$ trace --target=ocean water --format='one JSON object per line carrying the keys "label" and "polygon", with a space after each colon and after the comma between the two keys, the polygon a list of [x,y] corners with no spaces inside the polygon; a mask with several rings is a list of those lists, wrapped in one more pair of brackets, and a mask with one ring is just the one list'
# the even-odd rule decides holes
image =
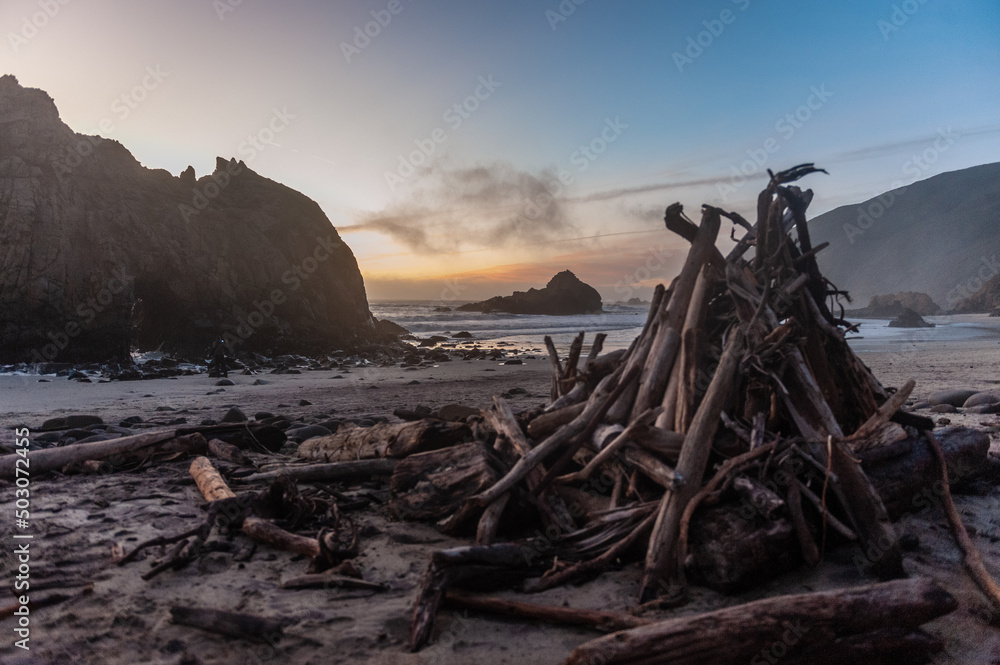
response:
{"label": "ocean water", "polygon": [[[478,339],[494,343],[504,341],[522,348],[543,348],[545,335],[551,336],[561,352],[565,352],[573,338],[581,331],[586,332],[584,351],[588,350],[595,333],[603,332],[608,335],[604,345],[605,352],[628,347],[641,330],[648,312],[648,305],[604,304],[605,313],[594,315],[560,316],[520,315],[498,313],[484,314],[473,312],[435,312],[435,307],[440,306],[440,301],[377,301],[369,304],[376,318],[390,320],[406,328],[418,336],[449,335],[466,330]],[[923,317],[929,322],[937,324],[934,328],[910,329],[888,327],[889,319],[864,319],[851,321],[859,324],[859,331],[848,335],[849,344],[858,352],[894,351],[925,343],[954,343],[993,338],[1000,342],[1000,319],[983,314],[967,314]]]}
{"label": "ocean water", "polygon": [[923,317],[927,322],[936,324],[934,328],[888,328],[889,319],[864,319],[851,321],[859,323],[859,331],[848,335],[848,341],[854,350],[861,353],[868,352],[894,351],[926,344],[937,344],[958,343],[984,339],[996,339],[1000,342],[1000,317],[990,317],[986,314],[964,314],[960,315],[927,316]]}
{"label": "ocean water", "polygon": [[435,308],[441,305],[440,301],[372,301],[369,306],[375,317],[399,324],[417,336],[442,335],[449,336],[466,330],[478,339],[493,343],[506,342],[521,348],[544,348],[544,336],[551,336],[561,353],[565,352],[573,338],[581,331],[585,332],[584,355],[588,351],[596,333],[602,332],[608,335],[603,347],[605,351],[627,348],[642,329],[648,313],[648,305],[604,304],[604,313],[589,315],[554,316],[451,311],[438,313]]}

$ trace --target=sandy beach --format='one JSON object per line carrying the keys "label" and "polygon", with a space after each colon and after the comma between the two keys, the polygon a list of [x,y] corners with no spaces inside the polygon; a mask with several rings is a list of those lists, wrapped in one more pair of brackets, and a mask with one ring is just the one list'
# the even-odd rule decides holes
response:
{"label": "sandy beach", "polygon": [[[432,643],[414,655],[405,650],[413,596],[432,550],[469,543],[442,534],[430,526],[394,521],[383,504],[350,514],[361,532],[361,555],[354,561],[366,580],[385,584],[387,591],[282,590],[280,581],[305,572],[305,558],[261,547],[249,560],[236,561],[247,540],[231,539],[231,550],[211,553],[184,570],[165,572],[147,583],[140,578],[154,557],[119,567],[110,562],[112,544],[128,547],[151,537],[179,532],[198,522],[203,501],[182,460],[151,466],[137,473],[39,478],[32,483],[33,550],[32,581],[72,592],[91,582],[94,592],[32,613],[31,654],[3,643],[0,658],[4,663],[212,664],[241,663],[559,664],[575,646],[599,634],[580,628],[559,627],[446,609],[439,614]],[[38,427],[46,418],[77,413],[96,414],[110,424],[133,415],[165,424],[183,418],[188,425],[219,418],[234,404],[250,415],[258,411],[287,414],[297,419],[390,417],[395,407],[488,406],[493,395],[507,393],[515,412],[547,402],[551,368],[547,357],[525,353],[522,365],[485,360],[445,362],[424,368],[374,367],[249,376],[231,373],[234,384],[221,391],[207,375],[145,381],[82,384],[59,377],[0,376],[0,421],[5,442],[12,438],[11,426]],[[895,528],[919,537],[920,547],[904,556],[908,574],[933,576],[959,600],[959,610],[927,625],[928,631],[944,639],[947,648],[934,663],[986,663],[1000,660],[1000,620],[966,576],[940,507],[903,517]],[[889,387],[916,378],[915,400],[943,388],[989,389],[997,384],[1000,349],[998,340],[988,337],[954,342],[917,342],[915,347],[860,351],[860,356]],[[747,593],[729,596],[694,586],[687,606],[653,613],[661,618],[690,614],[773,595],[855,586],[872,582],[854,567],[851,547],[827,552],[819,568],[799,567]],[[539,603],[624,612],[633,607],[641,565],[631,563],[583,585],[558,588],[532,596],[506,591],[496,595]],[[283,639],[272,644],[252,644],[172,624],[169,609],[178,605],[216,608],[280,618],[286,622]],[[957,496],[958,506],[990,570],[1000,575],[1000,492]],[[951,422],[988,429],[998,453],[996,415],[947,414]],[[13,484],[0,481],[0,510],[13,511]],[[352,496],[385,492],[380,482],[352,488]],[[5,520],[3,538],[10,543],[10,521]],[[254,456],[257,462],[275,462],[273,457]],[[4,555],[4,568],[12,565],[10,553]],[[0,606],[13,601],[9,589]]]}

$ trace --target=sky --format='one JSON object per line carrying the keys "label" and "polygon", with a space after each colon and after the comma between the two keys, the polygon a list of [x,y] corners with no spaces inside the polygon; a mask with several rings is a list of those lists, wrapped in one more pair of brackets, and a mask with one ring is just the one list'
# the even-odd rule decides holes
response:
{"label": "sky", "polygon": [[612,301],[648,296],[656,283],[670,281],[686,255],[686,243],[664,229],[665,207],[678,200],[696,222],[703,202],[751,215],[770,170],[810,161],[830,171],[801,181],[814,190],[813,215],[940,173],[997,161],[1000,154],[1000,4],[994,0],[850,0],[834,3],[746,0],[691,2],[584,0],[333,0],[170,0],[5,0],[0,6],[0,72],[52,95],[65,122],[76,131],[119,140],[144,165],[178,174],[191,164],[199,177],[214,170],[216,156],[242,158],[252,170],[296,189],[318,202],[357,257],[370,299],[463,301],[541,286],[554,274],[568,268]]}

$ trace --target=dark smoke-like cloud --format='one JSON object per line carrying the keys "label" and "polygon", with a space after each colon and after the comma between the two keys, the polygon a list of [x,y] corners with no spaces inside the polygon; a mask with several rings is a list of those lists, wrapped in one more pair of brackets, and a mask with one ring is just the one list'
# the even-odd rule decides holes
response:
{"label": "dark smoke-like cloud", "polygon": [[440,167],[427,169],[417,176],[408,194],[383,211],[361,215],[354,225],[338,228],[343,233],[365,230],[383,233],[420,254],[460,251],[464,249],[501,247],[544,243],[577,232],[566,213],[562,186],[554,172],[548,171],[533,174],[517,170],[505,162],[466,168],[451,169]]}

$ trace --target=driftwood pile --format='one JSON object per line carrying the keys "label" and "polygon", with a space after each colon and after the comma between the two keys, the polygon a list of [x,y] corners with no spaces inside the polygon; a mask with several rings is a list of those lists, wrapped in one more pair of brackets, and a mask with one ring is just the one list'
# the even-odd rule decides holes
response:
{"label": "driftwood pile", "polygon": [[[143,578],[185,566],[208,550],[211,530],[225,525],[262,544],[309,557],[309,573],[284,583],[289,588],[328,586],[381,590],[350,564],[362,544],[338,492],[299,491],[298,483],[335,483],[388,477],[394,517],[435,523],[444,532],[469,535],[475,544],[434,552],[414,601],[409,647],[415,651],[432,639],[435,614],[444,605],[618,632],[579,646],[566,663],[632,663],[825,662],[918,663],[944,646],[919,626],[956,608],[955,599],[929,579],[906,580],[899,540],[890,520],[919,507],[929,487],[944,505],[974,581],[1000,607],[1000,591],[982,566],[950,500],[949,484],[975,477],[987,463],[988,435],[962,427],[931,433],[934,422],[901,410],[914,386],[885,389],[846,344],[839,292],[820,274],[805,215],[812,193],[789,184],[819,169],[807,164],[774,175],[758,200],[756,224],[714,206],[703,206],[700,225],[688,220],[679,203],[666,208],[666,227],[692,244],[683,268],[669,288],[657,287],[644,328],[628,349],[601,354],[604,336],[598,335],[585,359],[583,332],[573,341],[564,359],[547,338],[553,370],[551,404],[515,415],[501,396],[487,410],[460,409],[447,418],[397,411],[407,422],[351,427],[301,443],[297,452],[304,464],[251,472],[247,451],[276,452],[285,435],[272,427],[226,426],[172,430],[31,452],[31,470],[86,470],[107,462],[195,456],[189,471],[209,506],[205,522],[175,536],[159,538],[113,556],[123,566],[152,546],[173,546]],[[647,614],[684,603],[689,579],[725,592],[745,589],[800,564],[817,565],[828,549],[853,545],[856,565],[882,581],[865,587],[767,599],[696,616],[657,620]],[[549,606],[468,593],[517,586],[530,593],[583,580],[632,561],[643,567],[633,613]],[[177,606],[172,619],[228,635],[271,641],[280,637],[281,625],[256,617]],[[724,218],[746,231],[725,257],[715,245]],[[244,487],[267,483],[265,491],[235,493],[207,455],[225,461],[229,480]],[[13,478],[19,454],[0,458],[0,477]]]}
{"label": "driftwood pile", "polygon": [[[704,206],[699,226],[689,220],[678,203],[666,209],[666,227],[692,243],[682,271],[669,288],[657,288],[644,329],[627,350],[602,356],[600,335],[580,369],[584,335],[575,338],[564,363],[547,339],[553,367],[552,402],[543,411],[514,415],[500,397],[484,415],[476,443],[411,456],[396,466],[392,481],[399,516],[438,520],[444,530],[458,531],[476,519],[476,546],[440,552],[433,557],[414,609],[410,647],[417,649],[428,640],[439,603],[454,602],[452,587],[528,578],[523,589],[535,592],[586,577],[646,552],[637,599],[641,609],[683,603],[689,574],[721,590],[741,589],[802,561],[816,566],[828,548],[854,541],[860,550],[855,562],[880,580],[905,579],[900,545],[891,520],[940,475],[932,421],[900,411],[914,386],[912,381],[896,391],[885,390],[844,341],[847,324],[833,309],[842,295],[820,275],[804,214],[813,194],[788,184],[820,169],[807,164],[774,175],[759,197],[756,224],[714,206]],[[786,649],[803,663],[861,655],[866,662],[918,662],[941,645],[917,630],[921,623],[955,608],[949,595],[925,580],[802,598],[771,599],[764,608],[715,615],[700,622],[635,627],[598,645],[585,645],[567,662],[723,662],[755,655],[764,643],[773,643],[792,616],[808,618],[815,631],[805,647]],[[990,442],[984,434],[956,428],[942,437],[953,479],[981,469]],[[715,246],[723,217],[747,231],[726,257]],[[877,611],[879,620],[847,629],[859,604]],[[518,541],[518,527],[530,522],[537,515],[536,537]]]}

